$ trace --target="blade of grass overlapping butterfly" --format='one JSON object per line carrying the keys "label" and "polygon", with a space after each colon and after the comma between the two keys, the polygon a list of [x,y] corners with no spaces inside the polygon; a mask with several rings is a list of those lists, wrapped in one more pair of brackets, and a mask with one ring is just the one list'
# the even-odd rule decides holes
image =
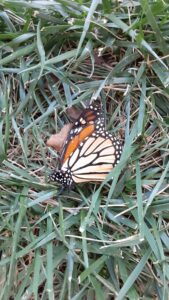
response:
{"label": "blade of grass overlapping butterfly", "polygon": [[[144,230],[143,213],[143,201],[141,195],[141,189],[140,191],[141,185],[141,179],[139,169],[139,165],[137,162],[136,173],[136,181],[137,199],[137,203],[136,207],[138,207],[138,213],[136,217],[135,215],[135,218],[139,225],[140,231],[140,235],[139,240],[141,241],[143,238],[144,234]],[[140,100],[140,106],[138,120],[139,120],[139,117],[142,111],[142,103]],[[123,215],[126,211],[128,210],[124,210]],[[138,121],[138,127],[140,124]],[[126,140],[128,140],[128,137],[126,137]],[[142,114],[142,118],[144,117]],[[119,215],[120,214],[116,215],[119,216]],[[138,132],[140,132],[139,130]],[[116,219],[116,216],[115,217]],[[128,225],[129,227],[129,224]]]}
{"label": "blade of grass overlapping butterfly", "polygon": [[[94,208],[97,200],[97,198],[96,196],[96,201],[93,202],[93,206]],[[90,206],[90,209],[89,214],[90,214],[92,210],[92,206]],[[86,222],[87,224],[87,219]],[[96,203],[98,204],[98,202]],[[98,205],[96,206],[98,207]],[[81,229],[81,228],[80,227],[80,229]]]}
{"label": "blade of grass overlapping butterfly", "polygon": [[[119,176],[121,171],[124,167],[126,164],[128,159],[135,150],[135,149],[134,145],[133,147],[131,146],[134,138],[136,136],[137,130],[136,123],[134,127],[133,125],[133,128],[129,138],[126,143],[123,149],[123,152],[120,161],[116,167],[107,175],[106,179],[102,182],[100,186],[92,196],[92,199],[88,213],[86,217],[80,227],[80,231],[83,232],[85,229],[89,221],[89,219],[93,211],[96,215],[99,208],[98,203],[99,203],[100,195],[101,190],[106,182],[113,178],[113,182],[110,189],[107,200],[106,205],[107,207],[117,182]],[[96,208],[97,206],[97,211],[96,212]]]}
{"label": "blade of grass overlapping butterfly", "polygon": [[[142,83],[143,81],[142,93],[140,98],[139,111],[137,123],[137,132],[135,132],[135,136],[133,136],[133,139],[136,138],[137,135],[141,134],[143,129],[143,125],[145,110],[145,101],[144,101],[146,90],[145,80],[143,77]],[[126,141],[131,138],[129,136],[129,132],[130,114],[130,110],[127,109],[128,108],[130,108],[130,99],[129,95],[126,95],[127,105],[126,107],[127,116],[126,139]],[[125,153],[125,149],[124,148],[123,152],[124,150],[124,154]],[[109,195],[109,200],[110,198],[110,193]]]}
{"label": "blade of grass overlapping butterfly", "polygon": [[[100,195],[99,197],[102,188],[107,181],[113,178],[113,188],[112,193],[116,185],[118,178],[123,167],[123,163],[125,166],[125,164],[133,151],[134,151],[134,148],[131,148],[131,145],[133,140],[136,135],[136,126],[134,127],[130,138],[127,139],[127,142],[128,140],[130,150],[128,152],[128,156],[127,153],[128,146],[124,146],[126,147],[126,150],[124,149],[123,148],[123,153],[120,160],[120,163],[111,171],[95,193],[93,194],[92,199],[87,216],[86,217],[80,227],[80,231],[83,232],[89,221],[89,218],[91,218],[92,211],[96,216],[99,209],[100,197]],[[111,197],[110,194],[111,189],[109,192],[108,199],[109,199],[106,203],[106,208],[108,207],[108,204]],[[105,209],[104,216],[103,220],[105,217],[106,209]],[[124,159],[124,164],[123,162]]]}
{"label": "blade of grass overlapping butterfly", "polygon": [[[141,177],[139,164],[137,161],[136,166],[136,185],[137,195],[138,215],[138,220],[136,217],[136,219],[138,222],[140,229],[140,240],[143,238],[144,234],[143,214],[143,201],[141,195]],[[137,123],[137,133],[139,136],[142,132],[143,128],[143,123],[145,111],[145,106],[144,101],[146,90],[145,80],[143,77],[143,82],[142,93],[140,99],[139,111]],[[129,136],[129,132],[130,114],[130,110],[126,109],[127,114],[126,141],[128,140]],[[127,95],[125,99],[129,99],[129,101],[127,100],[127,104],[126,108],[130,108],[130,100],[129,95]],[[136,78],[140,77],[140,70],[139,68],[137,77]],[[144,67],[143,69],[142,67],[141,74],[143,74]],[[136,84],[136,80],[135,78],[135,82]]]}
{"label": "blade of grass overlapping butterfly", "polygon": [[108,194],[107,201],[107,205],[112,195],[118,179],[120,173],[125,166],[128,160],[131,156],[138,146],[136,145],[132,145],[133,142],[137,135],[137,123],[135,122],[132,129],[130,134],[125,142],[120,160],[120,161],[116,166],[108,175],[101,185],[99,189],[101,190],[105,183],[113,177],[113,181],[110,189]]}
{"label": "blade of grass overlapping butterfly", "polygon": [[[126,110],[126,115],[127,119],[125,129],[125,141],[127,141],[129,137],[130,127],[130,110],[131,104],[130,97],[131,99],[130,93],[126,93],[128,94],[124,96],[124,104],[126,101],[125,108],[126,106],[125,112]],[[122,175],[121,179],[117,183],[114,191],[114,195],[115,197],[120,194],[123,189],[125,185],[126,180],[128,177],[130,173],[130,171],[128,170],[126,171],[125,171],[124,175]],[[106,213],[106,210],[105,211]]]}
{"label": "blade of grass overlapping butterfly", "polygon": [[[108,194],[109,199],[108,197],[106,201],[106,206],[103,211],[103,219],[104,219],[109,216],[112,221],[116,223],[122,224],[127,226],[130,228],[136,228],[136,225],[133,221],[131,225],[129,220],[128,222],[128,219],[122,216],[127,210],[123,210],[125,211],[119,214],[115,214],[112,219],[111,213],[108,208],[109,207],[110,197]],[[112,240],[110,248],[111,247],[116,247],[119,243],[121,246],[132,245],[137,245],[140,241],[140,237],[137,233],[135,236],[135,234],[131,236],[124,239],[125,240],[121,239],[114,242]],[[114,188],[115,188],[118,177],[121,171],[124,166],[123,157],[120,163],[118,165],[119,168],[114,168],[114,176],[112,171],[113,178],[113,181],[111,187],[113,193]],[[129,152],[132,153],[133,151]],[[126,159],[125,162],[126,164]]]}

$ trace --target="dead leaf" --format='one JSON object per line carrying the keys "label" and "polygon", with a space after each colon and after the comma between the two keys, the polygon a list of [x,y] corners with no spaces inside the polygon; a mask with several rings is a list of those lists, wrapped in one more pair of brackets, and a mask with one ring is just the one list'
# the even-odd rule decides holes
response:
{"label": "dead leaf", "polygon": [[71,118],[75,120],[77,120],[79,117],[82,111],[80,109],[73,107],[69,107],[71,108],[67,108],[66,111],[67,115]]}
{"label": "dead leaf", "polygon": [[64,125],[62,129],[61,129],[59,133],[54,134],[47,140],[46,144],[49,148],[50,147],[54,148],[57,152],[61,152],[62,149],[65,141],[66,141],[68,134],[70,131],[73,125],[72,123],[67,123],[69,124]]}

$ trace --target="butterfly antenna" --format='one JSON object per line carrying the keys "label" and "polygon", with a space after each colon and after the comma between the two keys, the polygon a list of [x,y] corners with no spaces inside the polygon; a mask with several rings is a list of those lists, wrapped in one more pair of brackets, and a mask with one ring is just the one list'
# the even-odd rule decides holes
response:
{"label": "butterfly antenna", "polygon": [[59,197],[65,189],[65,187],[63,185],[58,191],[56,195],[56,197]]}

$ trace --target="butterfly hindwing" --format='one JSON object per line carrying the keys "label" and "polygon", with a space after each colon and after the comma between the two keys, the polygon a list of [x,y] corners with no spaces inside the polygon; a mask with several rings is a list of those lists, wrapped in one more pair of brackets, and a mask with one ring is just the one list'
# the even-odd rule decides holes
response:
{"label": "butterfly hindwing", "polygon": [[72,154],[70,158],[66,160],[62,167],[62,171],[71,170],[72,178],[74,182],[78,183],[82,182],[97,181],[103,181],[107,175],[118,162],[119,162],[122,149],[121,143],[116,140],[112,135],[105,131],[104,132],[92,135],[85,140],[82,145],[75,150]]}

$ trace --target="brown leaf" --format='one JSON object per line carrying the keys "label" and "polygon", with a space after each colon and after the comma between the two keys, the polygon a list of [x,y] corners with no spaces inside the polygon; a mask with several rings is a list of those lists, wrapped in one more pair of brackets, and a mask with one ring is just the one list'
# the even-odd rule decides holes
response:
{"label": "brown leaf", "polygon": [[79,117],[81,113],[81,110],[72,106],[72,107],[66,109],[66,112],[69,117],[75,120],[77,120]]}
{"label": "brown leaf", "polygon": [[72,123],[67,123],[69,124],[64,125],[62,129],[61,129],[59,133],[54,134],[47,140],[46,144],[49,148],[50,147],[54,148],[57,152],[61,152],[61,151],[68,135],[68,134],[70,131],[73,125]]}

